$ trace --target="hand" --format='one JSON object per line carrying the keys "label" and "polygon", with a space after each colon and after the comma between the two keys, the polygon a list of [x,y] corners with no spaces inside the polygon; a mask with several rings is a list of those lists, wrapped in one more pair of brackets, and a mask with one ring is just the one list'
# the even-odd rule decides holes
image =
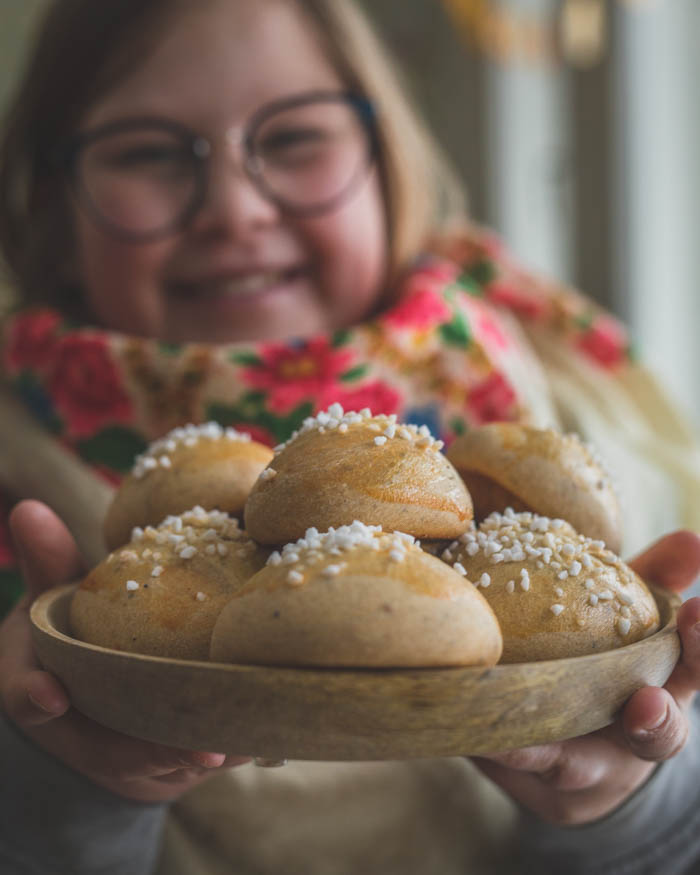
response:
{"label": "hand", "polygon": [[[564,825],[582,824],[605,816],[627,799],[650,775],[657,763],[673,756],[683,747],[688,734],[687,713],[695,693],[700,687],[700,598],[691,598],[678,611],[678,626],[682,647],[681,657],[664,687],[647,687],[639,690],[630,698],[617,721],[612,725],[592,734],[558,743],[527,748],[485,758],[474,758],[475,765],[517,801],[547,821]],[[629,564],[646,581],[680,592],[692,584],[700,572],[700,536],[687,531],[679,531],[662,538]]]}
{"label": "hand", "polygon": [[35,501],[23,501],[11,512],[10,527],[19,555],[27,592],[0,626],[0,702],[5,713],[33,742],[94,782],[124,797],[151,802],[174,799],[218,770],[246,762],[250,758],[228,757],[220,753],[181,750],[132,738],[103,727],[71,708],[67,693],[58,680],[40,667],[32,648],[28,607],[45,589],[75,580],[84,570],[76,545],[66,527],[47,506]]}

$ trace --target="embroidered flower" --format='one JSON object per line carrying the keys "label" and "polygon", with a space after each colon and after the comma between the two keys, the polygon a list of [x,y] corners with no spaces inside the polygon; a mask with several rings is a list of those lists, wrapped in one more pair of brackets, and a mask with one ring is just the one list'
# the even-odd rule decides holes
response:
{"label": "embroidered flower", "polygon": [[467,404],[471,421],[476,424],[498,421],[511,421],[517,418],[517,396],[511,384],[507,381],[502,373],[495,371],[484,380],[472,388],[468,394]]}
{"label": "embroidered flower", "polygon": [[625,359],[627,350],[627,338],[621,325],[614,319],[604,314],[600,314],[594,320],[588,329],[584,331],[578,340],[577,346],[590,358],[603,367],[611,369],[617,366]]}
{"label": "embroidered flower", "polygon": [[49,389],[57,409],[65,419],[68,434],[78,437],[91,435],[105,425],[129,421],[132,416],[132,405],[121,382],[119,371],[109,355],[109,345],[105,337],[83,334],[73,334],[60,339],[55,351],[49,379]]}
{"label": "embroidered flower", "polygon": [[509,279],[497,280],[489,285],[487,289],[487,300],[491,303],[505,308],[526,319],[533,320],[539,319],[546,315],[548,309],[547,296],[538,293],[535,283],[523,277]]}
{"label": "embroidered flower", "polygon": [[341,388],[333,394],[329,393],[321,397],[316,407],[317,411],[325,409],[337,400],[345,410],[360,410],[366,407],[370,409],[373,414],[385,414],[398,413],[402,405],[402,397],[395,387],[380,380],[376,380],[353,389],[345,390]]}
{"label": "embroidered flower", "polygon": [[8,338],[5,356],[6,364],[9,373],[15,373],[24,369],[43,370],[49,363],[57,342],[56,330],[62,321],[58,313],[50,310],[34,310],[20,314],[10,321]]}
{"label": "embroidered flower", "polygon": [[247,384],[267,392],[267,405],[269,409],[278,413],[287,413],[305,399],[314,399],[321,394],[325,397],[334,391],[340,377],[353,363],[354,352],[346,348],[334,348],[326,337],[312,339],[295,346],[287,344],[267,344],[260,349],[260,362],[241,371],[241,375]]}
{"label": "embroidered flower", "polygon": [[387,313],[383,320],[387,325],[399,329],[412,329],[420,331],[428,331],[451,318],[451,310],[439,292],[433,288],[418,288],[403,299]]}

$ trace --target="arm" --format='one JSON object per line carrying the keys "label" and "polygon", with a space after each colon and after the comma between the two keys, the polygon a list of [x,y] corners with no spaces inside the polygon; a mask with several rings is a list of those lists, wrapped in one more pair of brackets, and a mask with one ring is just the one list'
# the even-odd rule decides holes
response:
{"label": "arm", "polygon": [[554,827],[525,812],[521,815],[519,836],[519,853],[525,870],[547,875],[564,871],[573,875],[652,875],[681,875],[689,870],[700,857],[700,707],[697,700],[689,716],[690,732],[689,741],[678,755],[659,766],[648,782],[617,810],[601,820],[578,827]]}
{"label": "arm", "polygon": [[34,745],[4,717],[0,714],[0,768],[3,777],[0,783],[0,871],[17,875],[97,875],[149,875],[154,865],[167,805],[137,803],[121,798],[89,781]]}
{"label": "arm", "polygon": [[44,504],[21,502],[11,514],[11,527],[28,591],[0,626],[0,704],[4,713],[0,735],[0,864],[5,856],[21,875],[79,875],[96,872],[112,875],[148,873],[156,851],[165,802],[172,801],[222,768],[248,761],[215,753],[178,750],[122,735],[97,724],[72,709],[65,690],[53,676],[41,669],[32,650],[29,611],[30,603],[43,589],[76,579],[83,565],[75,544],[64,525]]}
{"label": "arm", "polygon": [[[521,835],[523,853],[537,862],[536,871],[561,871],[562,860],[566,858],[566,872],[576,873],[668,873],[683,872],[689,859],[700,859],[697,812],[700,799],[700,749],[694,736],[688,745],[689,726],[697,724],[700,711],[692,702],[700,685],[700,598],[687,600],[677,614],[683,654],[664,688],[647,687],[638,691],[628,702],[617,722],[596,733],[557,744],[540,746],[477,760],[480,769],[510,794],[531,815],[525,815]],[[631,563],[642,577],[680,592],[692,583],[700,570],[700,536],[686,531],[665,537]],[[657,845],[669,858],[661,869],[650,867]]]}

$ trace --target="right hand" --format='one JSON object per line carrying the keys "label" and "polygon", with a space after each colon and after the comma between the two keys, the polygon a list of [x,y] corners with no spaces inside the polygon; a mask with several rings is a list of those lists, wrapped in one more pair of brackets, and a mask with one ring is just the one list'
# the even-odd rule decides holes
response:
{"label": "right hand", "polygon": [[66,691],[55,677],[41,668],[32,648],[29,608],[34,599],[47,589],[75,580],[84,572],[84,566],[73,538],[58,517],[45,505],[36,501],[21,501],[10,515],[10,525],[27,591],[20,601],[0,625],[0,705],[7,716],[37,745],[94,782],[123,797],[145,802],[170,801],[221,769],[248,762],[249,758],[227,756],[221,753],[181,750],[129,737],[97,724],[72,708]]}

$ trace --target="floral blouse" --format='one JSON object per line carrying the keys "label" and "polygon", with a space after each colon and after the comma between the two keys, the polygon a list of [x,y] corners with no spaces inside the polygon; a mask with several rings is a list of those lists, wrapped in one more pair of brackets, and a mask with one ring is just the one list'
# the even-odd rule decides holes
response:
{"label": "floral blouse", "polygon": [[[556,424],[556,415],[548,396],[546,376],[526,335],[532,325],[558,336],[571,353],[608,372],[632,366],[627,336],[619,323],[586,298],[569,289],[533,277],[513,262],[495,236],[474,228],[442,245],[415,265],[402,282],[395,304],[365,323],[327,335],[284,341],[216,345],[196,343],[173,345],[70,323],[58,311],[46,308],[16,310],[2,324],[0,352],[4,380],[44,427],[104,477],[116,485],[148,443],[178,425],[212,420],[250,433],[254,439],[273,446],[287,439],[305,418],[338,402],[347,410],[369,407],[373,413],[396,413],[401,421],[426,425],[447,444],[470,426],[496,420],[524,421],[542,425]],[[0,496],[0,616],[20,591],[6,520],[9,502],[2,507]]]}

